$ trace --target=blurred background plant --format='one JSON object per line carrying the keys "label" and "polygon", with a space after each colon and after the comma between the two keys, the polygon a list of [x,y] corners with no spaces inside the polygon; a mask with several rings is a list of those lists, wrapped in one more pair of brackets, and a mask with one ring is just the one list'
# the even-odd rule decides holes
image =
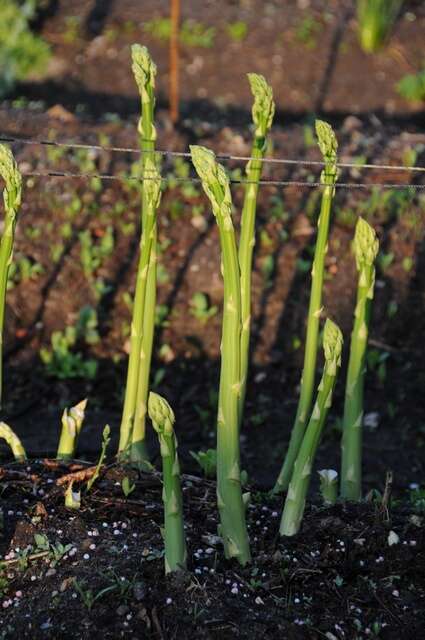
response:
{"label": "blurred background plant", "polygon": [[17,81],[23,80],[30,75],[41,73],[45,70],[50,57],[50,49],[48,44],[40,37],[31,32],[30,25],[41,5],[37,0],[26,0],[22,2],[15,0],[0,0],[0,97],[3,97],[12,90]]}
{"label": "blurred background plant", "polygon": [[362,49],[367,53],[374,53],[382,47],[389,36],[404,0],[358,0],[357,5],[357,15],[359,26],[359,38]]}

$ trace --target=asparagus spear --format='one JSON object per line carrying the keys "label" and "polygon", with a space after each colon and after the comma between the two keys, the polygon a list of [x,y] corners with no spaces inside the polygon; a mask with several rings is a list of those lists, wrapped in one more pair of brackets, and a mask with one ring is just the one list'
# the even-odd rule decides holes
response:
{"label": "asparagus spear", "polygon": [[241,230],[238,255],[241,275],[241,320],[242,324],[241,333],[241,391],[239,399],[239,421],[242,422],[243,410],[245,400],[249,358],[250,327],[251,315],[251,278],[253,254],[255,243],[255,223],[257,198],[263,163],[262,161],[267,147],[266,137],[271,127],[275,109],[272,89],[267,83],[263,76],[251,72],[248,77],[254,99],[252,110],[252,116],[255,127],[251,154],[252,158],[248,163],[246,168],[247,182],[241,220]]}
{"label": "asparagus spear", "polygon": [[[149,458],[145,440],[146,422],[146,409],[148,396],[155,321],[157,268],[157,224],[155,218],[152,234],[152,244],[147,277],[146,300],[143,322],[143,334],[140,355],[140,362],[136,400],[135,413],[130,452],[130,461],[136,463],[142,467],[146,467],[145,463]],[[154,150],[156,138],[156,132],[154,124],[155,95],[154,95],[156,68],[146,48],[134,44],[132,48],[133,64],[133,71],[140,91],[142,114],[139,124],[140,142],[142,152],[141,160],[144,177],[150,179],[148,162],[156,164]],[[145,226],[149,208],[148,195],[144,189],[145,182],[142,186],[142,226]]]}
{"label": "asparagus spear", "polygon": [[237,254],[235,236],[231,215],[232,205],[229,182],[223,167],[216,162],[214,153],[203,147],[191,146],[192,160],[205,192],[210,200],[219,231],[222,256],[222,271],[224,283],[224,302],[221,349],[221,364],[217,424],[217,499],[221,524],[220,528],[226,557],[234,557],[244,566],[250,559],[250,550],[245,518],[245,506],[241,488],[240,470],[239,423],[239,398],[241,390],[240,354],[241,320],[240,272]]}
{"label": "asparagus spear", "polygon": [[0,404],[1,406],[3,380],[2,369],[2,348],[7,284],[9,268],[12,261],[14,238],[17,214],[21,203],[22,189],[22,177],[19,171],[15,160],[9,148],[4,145],[0,145],[0,177],[5,181],[5,187],[3,193],[3,197],[5,213],[5,218],[2,237],[0,244]]}
{"label": "asparagus spear", "polygon": [[350,351],[345,394],[342,447],[341,494],[343,498],[357,501],[361,499],[362,434],[364,381],[366,370],[366,354],[371,308],[374,292],[375,271],[374,264],[379,248],[379,243],[374,230],[365,220],[359,218],[356,227],[353,246],[359,275],[354,325],[351,338]]}
{"label": "asparagus spear", "polygon": [[319,146],[325,162],[325,167],[321,175],[321,182],[324,186],[322,196],[320,215],[318,221],[318,232],[311,276],[312,276],[305,349],[304,362],[299,400],[294,424],[292,430],[288,450],[282,467],[272,493],[280,493],[287,490],[292,473],[294,464],[302,441],[311,407],[314,387],[319,325],[322,308],[322,295],[325,259],[327,249],[329,226],[332,202],[335,190],[335,182],[337,178],[337,141],[331,126],[324,121],[316,120],[316,132]]}
{"label": "asparagus spear", "polygon": [[11,427],[4,422],[0,422],[0,438],[3,438],[7,443],[11,449],[15,460],[20,462],[26,460],[27,458],[26,452],[19,438],[12,429]]}
{"label": "asparagus spear", "polygon": [[165,565],[165,573],[181,570],[186,568],[187,555],[185,538],[180,477],[180,470],[177,452],[177,440],[173,429],[175,418],[173,411],[167,401],[162,396],[150,391],[148,403],[148,412],[154,428],[158,435],[163,467],[163,491],[164,513]]}
{"label": "asparagus spear", "polygon": [[154,101],[154,91],[156,68],[146,48],[138,45],[132,45],[133,71],[141,97],[142,115],[139,121],[138,130],[141,137],[143,178],[142,195],[142,230],[141,247],[133,311],[130,352],[123,412],[120,432],[119,455],[142,465],[148,458],[145,441],[145,422],[153,337],[156,294],[156,213],[160,200],[160,176],[156,167],[154,149],[156,133],[153,121]]}
{"label": "asparagus spear", "polygon": [[85,411],[87,403],[87,399],[84,399],[70,409],[65,409],[62,416],[62,428],[56,458],[62,460],[69,460],[75,457],[75,454],[79,435],[81,431],[85,415]]}
{"label": "asparagus spear", "polygon": [[317,398],[295,462],[292,476],[287,494],[280,525],[280,536],[293,536],[298,532],[304,512],[306,497],[311,477],[312,467],[328,411],[331,405],[334,386],[338,369],[341,363],[342,337],[341,331],[331,320],[327,319],[324,330],[324,343],[325,365],[322,378],[318,388]]}

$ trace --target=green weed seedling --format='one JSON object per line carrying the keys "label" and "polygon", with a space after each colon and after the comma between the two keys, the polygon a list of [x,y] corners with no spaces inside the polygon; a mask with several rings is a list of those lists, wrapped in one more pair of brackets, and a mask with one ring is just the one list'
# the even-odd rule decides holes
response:
{"label": "green weed seedling", "polygon": [[396,86],[397,92],[409,102],[421,102],[425,100],[425,69],[424,69],[415,74],[408,74],[401,79]]}
{"label": "green weed seedling", "polygon": [[128,498],[135,489],[136,487],[135,483],[131,482],[128,476],[126,476],[122,479],[121,486],[121,487],[125,497]]}
{"label": "green weed seedling", "polygon": [[80,312],[79,317],[75,326],[69,326],[63,331],[56,331],[52,333],[51,340],[51,347],[42,347],[40,350],[40,357],[46,368],[47,374],[60,379],[76,378],[80,378],[94,379],[97,372],[97,361],[90,358],[85,359],[80,351],[77,350],[79,344],[94,344],[98,341],[96,312],[90,307],[84,307]]}
{"label": "green weed seedling", "polygon": [[201,322],[205,323],[212,317],[216,315],[218,311],[218,307],[215,305],[211,305],[209,297],[206,293],[198,292],[192,296],[190,303],[190,313],[197,319]]}
{"label": "green weed seedling", "polygon": [[233,42],[238,43],[242,42],[247,37],[248,31],[248,26],[246,22],[242,21],[235,21],[237,22],[230,23],[226,25],[226,31],[228,36]]}
{"label": "green weed seedling", "polygon": [[217,454],[216,449],[209,449],[206,451],[200,451],[198,452],[190,451],[191,456],[194,458],[201,468],[206,478],[215,478],[216,474],[217,464]]}

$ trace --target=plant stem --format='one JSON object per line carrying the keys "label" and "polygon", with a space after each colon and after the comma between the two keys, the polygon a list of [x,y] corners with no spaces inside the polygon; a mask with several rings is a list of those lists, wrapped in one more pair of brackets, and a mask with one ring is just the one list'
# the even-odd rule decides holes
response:
{"label": "plant stem", "polygon": [[241,309],[240,275],[235,236],[231,215],[232,205],[229,182],[223,167],[216,162],[214,154],[204,147],[191,146],[192,160],[207,195],[210,200],[219,230],[222,256],[222,269],[224,285],[224,302],[222,332],[220,381],[219,392],[217,426],[217,499],[220,516],[220,533],[222,537],[226,558],[235,558],[243,565],[250,561],[250,550],[245,518],[245,503],[242,494],[240,475],[239,420],[239,397],[241,388],[240,365]]}
{"label": "plant stem", "polygon": [[155,265],[156,243],[156,212],[160,199],[160,177],[155,164],[154,149],[156,134],[153,122],[154,98],[154,89],[156,68],[146,48],[138,45],[132,45],[133,70],[141,96],[142,113],[138,128],[141,138],[142,160],[141,158],[143,182],[142,187],[142,233],[140,245],[140,254],[134,302],[130,344],[130,351],[124,405],[120,431],[119,454],[126,459],[142,464],[148,458],[145,443],[145,422],[152,347],[156,292],[156,269]]}
{"label": "plant stem", "polygon": [[261,75],[254,74],[248,74],[252,92],[255,98],[252,110],[252,115],[255,127],[254,137],[251,154],[253,159],[248,162],[246,169],[247,182],[243,207],[241,219],[241,230],[238,255],[240,269],[241,291],[241,334],[240,345],[241,367],[241,390],[239,400],[239,422],[242,422],[245,400],[249,360],[250,327],[251,321],[251,280],[253,253],[255,242],[255,226],[257,198],[263,163],[262,161],[267,147],[266,136],[271,126],[275,108],[272,90]]}
{"label": "plant stem", "polygon": [[5,187],[3,195],[5,213],[4,228],[0,245],[0,405],[1,407],[3,380],[3,367],[2,363],[3,343],[3,334],[5,311],[6,296],[9,268],[12,261],[14,238],[17,214],[21,203],[22,189],[22,178],[14,158],[9,148],[4,145],[0,145],[0,175],[5,183]]}
{"label": "plant stem", "polygon": [[343,423],[341,481],[341,495],[344,499],[357,501],[361,499],[363,398],[366,367],[366,355],[371,308],[374,292],[375,269],[374,264],[379,248],[379,244],[373,229],[366,221],[360,218],[357,223],[353,246],[356,258],[356,263],[359,274],[354,324],[351,339],[349,360],[346,384]]}
{"label": "plant stem", "polygon": [[289,486],[280,525],[280,536],[293,536],[298,532],[304,512],[306,497],[308,491],[314,459],[328,412],[332,401],[332,394],[336,379],[337,371],[340,365],[342,344],[342,335],[338,327],[328,319],[325,324],[324,337],[325,365],[323,375],[318,388],[317,398],[294,465],[293,473]]}
{"label": "plant stem", "polygon": [[163,470],[164,533],[165,549],[165,570],[166,574],[186,568],[187,555],[185,538],[180,477],[180,470],[177,452],[177,441],[174,431],[175,416],[168,402],[158,394],[150,392],[148,404],[149,416],[158,435],[162,460]]}
{"label": "plant stem", "polygon": [[295,419],[286,456],[272,493],[277,494],[287,490],[297,455],[303,439],[312,402],[314,387],[320,317],[322,310],[322,294],[326,254],[327,250],[330,219],[335,182],[337,177],[336,157],[337,143],[335,136],[330,126],[319,119],[316,123],[316,132],[319,140],[319,144],[325,161],[325,168],[321,175],[321,182],[324,186],[322,195],[320,216],[318,220],[318,231],[311,277],[311,289],[307,325],[304,361],[299,400]]}

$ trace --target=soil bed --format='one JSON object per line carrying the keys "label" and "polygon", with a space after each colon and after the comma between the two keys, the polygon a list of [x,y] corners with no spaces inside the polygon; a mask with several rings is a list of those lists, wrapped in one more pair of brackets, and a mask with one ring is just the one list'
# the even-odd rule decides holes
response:
{"label": "soil bed", "polygon": [[[391,503],[385,509],[380,502],[340,505],[328,508],[312,505],[307,510],[302,530],[294,539],[277,539],[281,502],[251,488],[252,502],[247,512],[254,562],[246,568],[224,561],[218,536],[214,483],[191,476],[184,476],[184,506],[190,572],[163,579],[163,565],[161,481],[157,474],[138,474],[112,466],[102,475],[88,495],[83,493],[81,509],[75,511],[64,508],[63,490],[55,481],[70,470],[51,462],[35,461],[27,466],[7,465],[1,469],[4,522],[0,545],[7,562],[2,574],[0,632],[3,638],[144,638],[221,639],[225,638],[352,639],[375,637],[386,639],[420,638],[425,624],[425,535],[420,505]],[[136,487],[126,499],[120,485],[125,474]]]}

